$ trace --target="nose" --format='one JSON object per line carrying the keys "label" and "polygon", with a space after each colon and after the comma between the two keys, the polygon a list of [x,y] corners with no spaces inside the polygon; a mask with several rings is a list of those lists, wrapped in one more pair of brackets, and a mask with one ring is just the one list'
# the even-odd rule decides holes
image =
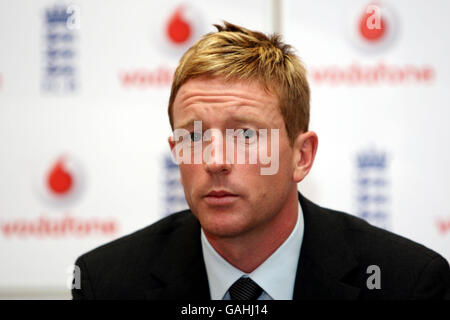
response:
{"label": "nose", "polygon": [[229,164],[217,162],[213,162],[209,163],[205,163],[206,171],[212,174],[229,174],[227,173],[231,172],[231,165]]}
{"label": "nose", "polygon": [[227,161],[226,154],[226,150],[224,150],[224,145],[223,141],[222,136],[212,135],[210,144],[206,147],[204,157],[204,162],[205,170],[211,174],[228,174],[231,170],[231,165],[230,161]]}

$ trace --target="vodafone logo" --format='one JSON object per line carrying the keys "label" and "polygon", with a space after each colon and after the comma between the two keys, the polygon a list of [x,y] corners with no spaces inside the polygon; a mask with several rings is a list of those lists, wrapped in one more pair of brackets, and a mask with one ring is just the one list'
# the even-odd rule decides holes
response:
{"label": "vodafone logo", "polygon": [[178,57],[182,55],[196,40],[198,40],[205,31],[202,13],[195,7],[190,4],[181,4],[171,10],[163,21],[159,31],[159,41],[162,49],[165,54],[169,54]]}
{"label": "vodafone logo", "polygon": [[173,44],[180,45],[187,42],[192,36],[193,31],[189,21],[186,20],[184,16],[184,11],[182,7],[177,9],[169,20],[166,27],[166,33],[167,37]]}
{"label": "vodafone logo", "polygon": [[74,180],[71,173],[66,169],[64,160],[60,158],[55,164],[48,174],[47,179],[47,186],[49,190],[58,196],[62,196],[68,194],[73,188]]}
{"label": "vodafone logo", "polygon": [[[368,61],[354,59],[350,64],[344,65],[335,64],[329,65],[309,66],[308,75],[312,83],[320,85],[348,85],[352,86],[361,85],[369,86],[388,85],[427,85],[432,84],[436,77],[436,71],[432,64],[424,64],[418,65],[410,62],[403,65],[388,61],[382,56],[376,60]],[[345,34],[348,35],[353,46],[364,53],[376,57],[394,44],[399,32],[399,24],[393,9],[382,2],[371,2],[362,7],[354,8],[348,11],[346,30]]]}
{"label": "vodafone logo", "polygon": [[67,206],[73,204],[80,196],[84,188],[85,174],[79,161],[75,157],[64,154],[54,158],[50,161],[46,161],[39,169],[39,173],[37,178],[38,192],[41,197],[48,205],[55,206]]}
{"label": "vodafone logo", "polygon": [[450,217],[438,217],[436,220],[436,226],[438,230],[441,235],[449,235],[450,233]]}
{"label": "vodafone logo", "polygon": [[[157,29],[152,30],[152,35],[151,44],[155,46],[164,57],[178,60],[186,51],[190,47],[206,32],[203,15],[198,9],[190,4],[184,4],[171,8],[167,12],[162,12],[163,18],[159,21]],[[119,82],[122,87],[128,89],[132,88],[143,89],[164,89],[171,86],[173,75],[175,68],[170,63],[151,67],[139,67],[132,69],[119,70],[118,75]]]}
{"label": "vodafone logo", "polygon": [[369,5],[366,9],[359,22],[359,30],[360,34],[364,40],[370,43],[381,41],[386,36],[389,24],[386,23],[386,19],[381,15],[381,11],[378,5]]}
{"label": "vodafone logo", "polygon": [[398,32],[398,25],[396,15],[394,15],[393,9],[379,2],[372,2],[367,4],[362,8],[352,11],[348,26],[348,34],[350,34],[351,40],[355,47],[368,53],[383,51],[393,44]]}
{"label": "vodafone logo", "polygon": [[22,239],[33,237],[37,239],[74,237],[78,238],[95,237],[109,237],[117,235],[119,223],[116,217],[108,217],[94,216],[90,213],[83,215],[75,215],[72,206],[85,188],[84,186],[85,176],[79,161],[72,155],[64,154],[44,160],[38,169],[39,174],[35,177],[37,192],[43,203],[47,204],[50,208],[50,212],[43,208],[39,210],[39,214],[33,214],[33,216],[19,216],[8,219],[2,219],[0,216],[0,236],[8,239],[16,237]]}

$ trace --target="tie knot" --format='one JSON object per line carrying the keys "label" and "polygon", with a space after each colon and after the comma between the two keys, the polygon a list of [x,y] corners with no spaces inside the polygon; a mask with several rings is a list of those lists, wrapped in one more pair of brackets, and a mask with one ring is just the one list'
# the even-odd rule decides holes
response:
{"label": "tie knot", "polygon": [[256,300],[261,294],[263,290],[251,279],[247,277],[241,277],[230,287],[229,291],[231,300]]}

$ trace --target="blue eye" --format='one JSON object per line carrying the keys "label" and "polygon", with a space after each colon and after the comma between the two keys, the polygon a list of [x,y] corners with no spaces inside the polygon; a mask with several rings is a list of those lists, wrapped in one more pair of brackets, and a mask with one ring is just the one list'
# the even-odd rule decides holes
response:
{"label": "blue eye", "polygon": [[198,132],[191,132],[190,135],[190,140],[194,142],[202,141],[201,140],[202,138],[202,134]]}
{"label": "blue eye", "polygon": [[245,139],[249,139],[255,136],[256,135],[256,131],[252,129],[243,129],[242,133],[245,138]]}

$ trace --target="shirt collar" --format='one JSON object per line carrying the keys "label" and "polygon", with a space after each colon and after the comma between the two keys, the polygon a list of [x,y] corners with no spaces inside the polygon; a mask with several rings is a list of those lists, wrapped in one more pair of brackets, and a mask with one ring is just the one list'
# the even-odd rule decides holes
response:
{"label": "shirt collar", "polygon": [[201,233],[201,241],[202,249],[210,290],[212,300],[222,300],[229,288],[234,282],[242,276],[248,276],[260,286],[272,299],[279,300],[291,300],[293,296],[297,267],[299,259],[304,230],[304,222],[302,209],[299,202],[298,208],[297,223],[289,236],[285,241],[272,255],[250,274],[246,274],[233,266],[220,256],[207,239],[202,228]]}

